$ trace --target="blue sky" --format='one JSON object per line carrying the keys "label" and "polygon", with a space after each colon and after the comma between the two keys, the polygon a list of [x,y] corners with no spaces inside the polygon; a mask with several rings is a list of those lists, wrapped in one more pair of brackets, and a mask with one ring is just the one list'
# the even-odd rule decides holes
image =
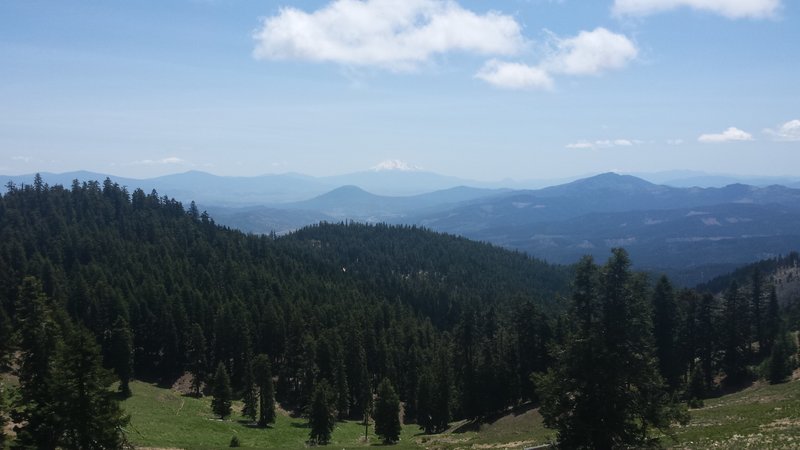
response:
{"label": "blue sky", "polygon": [[135,1],[5,0],[0,3],[0,174],[84,169],[125,176],[145,177],[196,169],[229,176],[289,172],[325,175],[363,170],[390,159],[445,174],[484,180],[554,178],[608,171],[645,172],[686,169],[720,173],[800,176],[800,4],[786,0],[338,0],[289,2],[233,0]]}

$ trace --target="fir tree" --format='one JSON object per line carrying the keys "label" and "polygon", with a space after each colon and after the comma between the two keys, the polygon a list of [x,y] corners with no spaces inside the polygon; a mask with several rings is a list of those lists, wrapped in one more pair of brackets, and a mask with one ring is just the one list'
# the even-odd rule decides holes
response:
{"label": "fir tree", "polygon": [[253,361],[252,368],[256,384],[259,391],[259,407],[260,411],[258,423],[260,427],[265,427],[269,424],[275,422],[275,405],[274,390],[271,369],[271,365],[267,355],[261,354],[255,357]]}
{"label": "fir tree", "polygon": [[747,376],[747,362],[748,338],[747,305],[742,299],[736,281],[733,281],[725,295],[723,317],[723,349],[722,368],[726,376],[725,383],[731,385],[736,385],[744,381]]}
{"label": "fir tree", "polygon": [[679,385],[682,368],[678,358],[676,345],[677,339],[677,306],[672,286],[666,276],[662,276],[657,283],[653,295],[653,330],[656,353],[660,373],[671,389],[675,390]]}
{"label": "fir tree", "polygon": [[188,350],[188,369],[192,376],[191,385],[196,397],[200,397],[200,391],[205,381],[207,366],[206,354],[207,350],[205,337],[202,329],[199,324],[194,323],[191,329],[191,333]]}
{"label": "fir tree", "polygon": [[763,284],[761,272],[757,267],[753,273],[752,277],[750,307],[750,319],[752,326],[752,341],[757,343],[759,348],[759,354],[764,355],[766,343],[763,328],[763,324],[762,304]]}
{"label": "fir tree", "polygon": [[5,428],[7,421],[8,407],[6,391],[7,389],[4,383],[0,382],[0,448],[5,448],[4,446],[6,438]]}
{"label": "fir tree", "polygon": [[570,315],[575,326],[568,337],[564,348],[559,350],[555,367],[544,376],[536,377],[543,399],[541,410],[546,426],[557,428],[559,444],[565,448],[584,448],[605,449],[647,446],[650,442],[648,431],[651,427],[667,431],[672,420],[678,417],[670,402],[659,375],[652,342],[650,314],[645,297],[642,279],[630,274],[630,263],[624,250],[615,249],[609,262],[599,272],[590,258],[585,258],[578,265]]}
{"label": "fir tree", "polygon": [[129,384],[133,375],[133,337],[127,322],[119,315],[114,323],[110,339],[109,364],[119,379],[119,390],[123,396],[128,397],[131,393]]}
{"label": "fir tree", "polygon": [[323,379],[317,383],[314,389],[309,407],[310,442],[319,445],[325,445],[329,443],[335,424],[334,398],[327,380]]}
{"label": "fir tree", "polygon": [[794,367],[793,357],[797,350],[796,344],[794,342],[794,338],[789,332],[781,332],[778,335],[773,346],[769,360],[768,369],[768,379],[771,384],[775,384],[785,382],[788,377],[792,374]]}
{"label": "fir tree", "polygon": [[57,322],[49,300],[45,296],[40,282],[32,277],[27,277],[20,288],[17,303],[17,314],[20,353],[18,361],[19,390],[20,400],[13,410],[11,416],[18,425],[15,429],[19,446],[33,448],[57,448],[64,431],[64,419],[54,400],[59,391],[55,362],[63,344],[62,328]]}
{"label": "fir tree", "polygon": [[224,364],[220,362],[217,367],[213,381],[212,393],[213,397],[211,406],[213,413],[223,419],[231,414],[231,404],[232,396],[230,379]]}
{"label": "fir tree", "polygon": [[245,369],[243,381],[243,395],[242,399],[243,403],[242,416],[249,418],[253,422],[255,422],[258,415],[259,404],[258,391],[255,381],[253,368],[252,364],[249,364]]}
{"label": "fir tree", "polygon": [[770,291],[765,320],[764,333],[764,354],[771,354],[775,339],[780,330],[780,322],[779,307],[776,289],[774,285],[772,285]]}
{"label": "fir tree", "polygon": [[417,409],[417,423],[421,429],[427,434],[433,434],[436,430],[433,418],[433,414],[434,382],[433,377],[429,369],[424,369],[419,379],[418,386]]}
{"label": "fir tree", "polygon": [[436,375],[435,386],[432,401],[432,409],[431,413],[433,425],[436,432],[441,432],[448,428],[453,408],[453,388],[452,377],[450,369],[450,360],[448,351],[446,347],[442,347],[439,351],[436,363]]}
{"label": "fir tree", "polygon": [[0,371],[6,368],[8,364],[11,351],[13,330],[11,321],[6,313],[1,301],[0,304]]}
{"label": "fir tree", "polygon": [[377,395],[375,402],[374,414],[375,426],[375,433],[382,438],[384,444],[390,444],[398,441],[402,429],[399,418],[400,410],[400,401],[391,383],[388,379],[384,379],[378,386]]}
{"label": "fir tree", "polygon": [[60,446],[65,448],[86,449],[122,449],[126,442],[122,429],[129,422],[110,389],[113,379],[111,373],[104,369],[101,364],[100,349],[91,333],[83,327],[78,326],[68,336],[58,363],[61,372],[59,376],[59,399],[63,404],[64,410],[62,414],[64,431]]}

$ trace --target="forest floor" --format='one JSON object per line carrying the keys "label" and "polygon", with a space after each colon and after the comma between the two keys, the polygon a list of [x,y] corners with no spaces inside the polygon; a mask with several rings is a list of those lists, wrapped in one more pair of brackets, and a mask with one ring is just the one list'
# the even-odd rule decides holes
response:
{"label": "forest floor", "polygon": [[[132,418],[128,431],[130,441],[139,448],[178,449],[212,449],[227,448],[233,436],[237,436],[245,448],[297,449],[306,447],[309,430],[304,419],[279,412],[276,424],[267,430],[251,426],[239,415],[240,404],[234,403],[234,416],[222,422],[212,416],[209,397],[199,399],[139,381],[132,383],[133,396],[122,404]],[[741,391],[706,401],[704,407],[690,410],[691,420],[688,425],[675,427],[675,440],[664,437],[662,443],[667,447],[686,449],[714,448],[719,449],[780,449],[800,448],[800,379],[785,384],[773,385],[759,382]],[[404,426],[400,442],[389,448],[431,450],[479,449],[520,449],[546,444],[554,438],[554,432],[543,427],[538,409],[522,408],[509,414],[491,418],[486,423],[456,422],[444,433],[430,436],[422,434],[414,424]],[[364,427],[355,420],[337,423],[329,448],[336,449],[383,446],[370,427],[370,440],[364,441]]]}

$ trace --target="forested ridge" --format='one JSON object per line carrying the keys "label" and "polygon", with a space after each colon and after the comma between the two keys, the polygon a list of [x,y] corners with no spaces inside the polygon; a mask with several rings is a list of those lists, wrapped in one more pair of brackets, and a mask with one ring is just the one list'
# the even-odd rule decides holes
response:
{"label": "forested ridge", "polygon": [[[215,396],[214,413],[223,418],[230,413],[230,397],[245,399],[246,414],[263,426],[271,421],[275,400],[286,409],[309,416],[314,440],[323,444],[332,419],[359,418],[371,411],[376,392],[383,408],[396,396],[403,404],[404,418],[430,433],[444,430],[453,419],[478,419],[529,401],[542,401],[546,423],[560,428],[560,440],[574,446],[637,445],[647,441],[647,428],[667,429],[679,417],[673,400],[696,402],[717,392],[720,380],[732,386],[762,374],[777,382],[793,367],[796,349],[787,332],[798,324],[783,321],[771,287],[754,271],[745,287],[733,283],[723,296],[673,288],[665,277],[652,287],[644,276],[632,273],[625,251],[615,251],[607,265],[599,266],[587,258],[576,269],[549,265],[526,255],[414,227],[357,224],[319,224],[283,237],[248,235],[216,225],[208,215],[158,193],[130,192],[110,180],[49,186],[37,178],[33,185],[9,186],[0,199],[0,361],[8,367],[19,364],[21,390],[11,414],[18,424],[31,423],[33,399],[24,405],[25,395],[44,404],[71,375],[56,371],[51,380],[25,375],[25,362],[36,346],[53,349],[38,364],[69,367],[70,348],[92,335],[98,347],[88,346],[84,366],[97,373],[99,392],[111,385],[99,362],[118,378],[123,396],[132,377],[168,384],[187,371],[197,392]],[[620,401],[625,412],[597,433],[597,417],[591,406]],[[620,374],[617,366],[625,348],[634,348],[636,373]],[[649,392],[646,401],[621,394],[617,386]],[[47,423],[47,417],[70,414],[64,409],[44,417],[42,427],[69,427],[64,423]],[[55,324],[41,333],[25,325],[38,321]],[[70,448],[64,436],[49,442]],[[596,391],[580,391],[603,381]],[[120,416],[114,426],[125,425]]]}
{"label": "forested ridge", "polygon": [[[491,384],[485,388],[493,400],[489,407],[495,410],[532,398],[529,373],[543,369],[552,326],[542,310],[555,311],[555,293],[568,291],[568,271],[498,248],[416,228],[360,225],[320,225],[283,238],[249,235],[217,226],[208,215],[155,192],[127,191],[109,180],[50,187],[38,180],[32,185],[8,187],[0,202],[0,298],[8,323],[15,323],[20,289],[27,276],[41,281],[42,294],[66,311],[73,321],[89,329],[100,344],[106,367],[113,367],[112,331],[122,323],[132,333],[134,377],[168,382],[188,370],[206,382],[219,362],[228,370],[234,391],[241,394],[250,362],[258,354],[268,355],[277,379],[275,394],[285,407],[305,411],[317,380],[326,379],[334,389],[340,417],[359,417],[370,393],[384,377],[390,380],[405,403],[407,418],[415,419],[420,381],[435,383],[442,396],[438,421],[444,424],[454,416],[487,412],[464,410],[478,392],[464,386],[465,379],[481,376]],[[460,348],[469,351],[468,360],[461,359]]]}

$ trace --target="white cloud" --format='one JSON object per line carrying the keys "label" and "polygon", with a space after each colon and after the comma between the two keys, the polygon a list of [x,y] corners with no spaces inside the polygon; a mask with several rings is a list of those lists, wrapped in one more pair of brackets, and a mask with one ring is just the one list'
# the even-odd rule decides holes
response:
{"label": "white cloud", "polygon": [[576,36],[564,39],[555,39],[555,50],[541,65],[550,72],[572,75],[595,75],[606,71],[624,68],[628,63],[636,58],[638,54],[638,50],[635,44],[624,35],[611,32],[601,27],[591,31],[582,31]]}
{"label": "white cloud", "polygon": [[554,83],[552,78],[545,70],[541,68],[520,63],[513,63],[494,60],[489,60],[475,76],[477,78],[497,87],[509,89],[552,89]]}
{"label": "white cloud", "polygon": [[715,134],[703,134],[697,140],[702,143],[721,143],[739,141],[750,141],[754,140],[751,134],[734,127],[731,127],[721,133]]}
{"label": "white cloud", "polygon": [[571,149],[594,149],[601,148],[624,147],[629,147],[645,143],[645,141],[628,139],[617,139],[613,140],[607,139],[593,141],[583,140],[568,144],[564,147]]}
{"label": "white cloud", "polygon": [[615,0],[612,8],[615,15],[645,16],[684,7],[715,13],[731,19],[748,18],[766,18],[775,16],[781,6],[781,0]]}
{"label": "white cloud", "polygon": [[411,70],[428,61],[435,55],[458,51],[483,55],[514,55],[526,45],[520,26],[513,17],[496,12],[479,14],[462,7],[454,0],[335,0],[320,9],[309,13],[293,7],[282,8],[278,14],[264,19],[262,27],[252,35],[257,42],[253,54],[256,59],[296,59],[356,66],[370,66],[393,70]]}
{"label": "white cloud", "polygon": [[183,164],[187,162],[185,160],[177,157],[169,157],[158,160],[148,159],[133,162],[132,164],[137,165],[166,165]]}
{"label": "white cloud", "polygon": [[635,43],[622,34],[614,33],[601,27],[591,31],[582,31],[576,36],[568,38],[555,38],[548,56],[537,65],[490,60],[475,76],[497,87],[513,89],[535,88],[542,89],[553,89],[553,74],[576,75],[597,75],[610,70],[621,69],[638,56],[638,50]]}
{"label": "white cloud", "polygon": [[677,138],[679,139],[669,139],[665,142],[669,145],[677,146],[680,145],[684,144],[685,141],[683,139]]}
{"label": "white cloud", "polygon": [[774,140],[781,141],[800,141],[800,120],[792,120],[781,125],[776,129],[765,129],[764,132],[772,136]]}
{"label": "white cloud", "polygon": [[371,170],[376,172],[385,171],[401,171],[405,172],[412,171],[419,171],[423,169],[415,165],[406,162],[401,160],[385,160],[372,167]]}

